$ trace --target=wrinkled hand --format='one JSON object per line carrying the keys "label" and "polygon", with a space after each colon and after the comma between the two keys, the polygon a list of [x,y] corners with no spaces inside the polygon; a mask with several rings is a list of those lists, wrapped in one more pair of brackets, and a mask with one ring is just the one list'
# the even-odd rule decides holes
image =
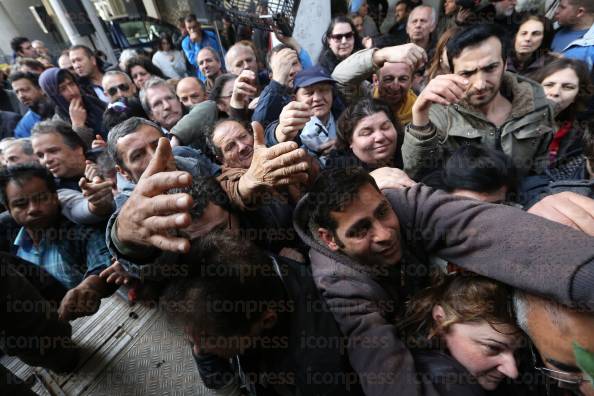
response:
{"label": "wrinkled hand", "polygon": [[404,63],[411,67],[413,71],[425,64],[427,61],[427,55],[424,49],[417,45],[412,43],[408,44],[382,48],[374,52],[373,57],[373,63],[379,67],[382,67],[386,62],[391,63]]}
{"label": "wrinkled hand", "polygon": [[114,204],[113,189],[114,185],[111,180],[105,181],[100,176],[96,176],[90,181],[84,177],[80,179],[79,184],[84,197],[87,199],[89,207],[89,211],[99,216],[110,215],[113,211],[115,206]]}
{"label": "wrinkled hand", "polygon": [[243,70],[236,80],[235,79],[232,95],[230,101],[230,106],[237,109],[244,109],[257,94],[256,76],[254,72],[250,70]]}
{"label": "wrinkled hand", "polygon": [[82,99],[78,98],[74,98],[70,103],[69,108],[69,114],[72,126],[75,128],[80,128],[84,127],[87,119],[87,112],[82,103]]}
{"label": "wrinkled hand", "polygon": [[257,122],[252,122],[252,126],[254,134],[254,145],[251,165],[247,171],[239,180],[239,191],[241,196],[246,200],[251,199],[254,193],[262,188],[271,188],[296,184],[304,183],[308,180],[309,159],[305,151],[299,148],[295,142],[286,142],[280,143],[270,148],[266,148],[264,137],[264,131],[261,124]]}
{"label": "wrinkled hand", "polygon": [[311,108],[309,104],[293,101],[292,101],[283,108],[279,117],[279,123],[275,131],[275,135],[279,143],[294,140],[297,135],[304,127],[311,117]]}
{"label": "wrinkled hand", "polygon": [[299,62],[297,54],[292,48],[285,48],[271,56],[270,65],[272,72],[272,79],[284,86],[288,86],[292,85],[292,81],[296,73],[295,71],[295,67]]}
{"label": "wrinkled hand", "polygon": [[528,210],[528,212],[565,225],[584,232],[594,237],[594,200],[584,196],[571,192],[562,192],[557,194],[547,196],[538,202]]}
{"label": "wrinkled hand", "polygon": [[121,243],[134,245],[155,247],[162,250],[183,253],[189,251],[190,245],[189,240],[169,235],[172,230],[186,228],[191,222],[189,211],[193,204],[191,196],[185,193],[167,194],[170,189],[175,188],[188,187],[192,180],[190,173],[175,170],[175,163],[169,142],[166,138],[161,138],[154,155],[131,195],[119,213],[116,224],[117,236]]}
{"label": "wrinkled hand", "polygon": [[100,277],[105,279],[106,283],[110,284],[121,285],[127,285],[131,283],[135,280],[121,265],[116,259],[111,266],[104,270],[99,274]]}
{"label": "wrinkled hand", "polygon": [[94,140],[92,142],[91,147],[92,149],[101,148],[107,148],[107,144],[101,135],[96,135]]}
{"label": "wrinkled hand", "polygon": [[92,288],[83,284],[82,284],[68,291],[62,300],[58,312],[59,320],[65,320],[69,321],[84,316],[88,316],[96,313],[99,308],[101,300],[101,296],[99,292]]}
{"label": "wrinkled hand", "polygon": [[447,106],[458,102],[464,99],[470,87],[469,80],[455,74],[439,75],[431,80],[419,95],[412,108],[413,118],[412,125],[421,126],[428,124],[429,120],[429,109],[433,103],[441,104]]}
{"label": "wrinkled hand", "polygon": [[381,167],[369,173],[374,179],[380,190],[386,189],[399,188],[405,188],[414,186],[416,182],[409,178],[409,176],[403,171],[397,168],[385,167]]}

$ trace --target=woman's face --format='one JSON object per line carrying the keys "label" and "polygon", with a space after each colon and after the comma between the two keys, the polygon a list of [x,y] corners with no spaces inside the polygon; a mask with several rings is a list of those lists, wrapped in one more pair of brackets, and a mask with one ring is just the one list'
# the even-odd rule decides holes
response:
{"label": "woman's face", "polygon": [[515,38],[514,49],[517,54],[531,54],[540,48],[544,37],[544,26],[540,21],[528,20],[522,24],[519,28]]}
{"label": "woman's face", "polygon": [[393,159],[397,144],[397,133],[395,127],[386,114],[382,111],[365,117],[358,122],[353,131],[352,140],[350,147],[356,157],[366,164],[377,166],[387,164]]}
{"label": "woman's face", "polygon": [[575,71],[570,68],[565,68],[550,75],[543,80],[541,84],[543,87],[548,99],[554,103],[556,113],[559,114],[573,103],[579,91],[579,79]]}
{"label": "woman's face", "polygon": [[450,326],[443,338],[452,357],[468,370],[470,374],[474,377],[481,387],[487,390],[494,390],[505,377],[514,378],[518,377],[518,370],[514,354],[521,342],[521,335],[514,326],[504,324],[493,326],[485,321],[474,323],[470,322],[464,323],[456,323]]}
{"label": "woman's face", "polygon": [[145,82],[150,79],[151,76],[147,70],[141,66],[133,66],[130,71],[132,80],[140,91],[143,87]]}
{"label": "woman's face", "polygon": [[160,43],[161,43],[161,50],[164,51],[169,51],[171,50],[171,46],[169,41],[165,39],[162,39]]}
{"label": "woman's face", "polygon": [[331,34],[328,38],[329,47],[336,56],[340,59],[344,59],[353,53],[355,39],[354,38],[354,32],[349,23],[337,23],[334,27]]}

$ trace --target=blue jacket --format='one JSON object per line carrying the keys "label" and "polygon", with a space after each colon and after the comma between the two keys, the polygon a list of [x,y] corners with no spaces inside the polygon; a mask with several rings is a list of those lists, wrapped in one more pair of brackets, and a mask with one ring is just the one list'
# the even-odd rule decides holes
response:
{"label": "blue jacket", "polygon": [[188,35],[182,41],[181,46],[188,61],[194,68],[197,77],[203,82],[205,82],[206,78],[199,69],[197,61],[197,56],[200,50],[205,47],[211,47],[218,51],[222,67],[224,67],[224,53],[218,42],[217,38],[213,32],[202,30],[202,41],[193,43]]}
{"label": "blue jacket", "polygon": [[14,131],[14,137],[19,138],[25,138],[31,136],[31,131],[35,124],[36,124],[42,120],[41,116],[29,109],[22,118],[17,125]]}
{"label": "blue jacket", "polygon": [[562,50],[562,54],[567,57],[584,61],[588,66],[590,71],[592,71],[594,64],[594,23],[583,37],[573,41]]}

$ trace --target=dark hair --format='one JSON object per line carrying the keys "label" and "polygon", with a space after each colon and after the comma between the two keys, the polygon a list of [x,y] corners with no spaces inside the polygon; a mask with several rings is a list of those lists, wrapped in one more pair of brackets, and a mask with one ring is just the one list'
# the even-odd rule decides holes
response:
{"label": "dark hair", "polygon": [[72,149],[79,147],[83,148],[83,153],[86,149],[86,145],[79,135],[74,131],[69,123],[61,120],[48,120],[37,123],[32,129],[31,134],[32,138],[38,135],[53,133],[61,135],[65,144]]}
{"label": "dark hair", "polygon": [[[79,88],[80,90],[80,86],[76,78],[73,73],[69,70],[65,69],[60,69],[58,73],[57,74],[57,81],[58,85],[62,83],[67,80],[69,80],[75,83]],[[82,90],[81,89],[81,94],[83,94]]]}
{"label": "dark hair", "polygon": [[594,87],[591,80],[587,65],[583,61],[569,58],[560,58],[548,63],[530,75],[530,78],[539,83],[541,83],[549,76],[561,70],[569,68],[575,71],[579,81],[579,88],[578,93],[572,105],[566,109],[555,118],[562,120],[569,120],[574,119],[576,114],[586,110],[591,96],[594,92]]}
{"label": "dark hair", "polygon": [[166,32],[162,32],[159,37],[159,39],[157,47],[159,51],[162,51],[163,49],[162,42],[165,40],[169,43],[170,47],[170,49],[174,50],[174,46],[172,38],[170,34]]}
{"label": "dark hair", "polygon": [[334,219],[329,215],[333,211],[343,211],[356,196],[362,187],[369,184],[379,191],[375,180],[361,167],[350,167],[346,168],[333,168],[322,171],[314,183],[308,195],[307,202],[310,218],[317,227],[322,227],[327,229],[334,233],[338,225]]}
{"label": "dark hair", "polygon": [[18,164],[4,168],[0,173],[0,202],[6,207],[8,207],[6,192],[6,187],[10,181],[16,182],[19,186],[23,185],[34,177],[37,177],[41,179],[46,183],[48,190],[52,193],[56,193],[57,190],[54,178],[47,168],[39,164],[33,163],[28,163],[26,164]]}
{"label": "dark hair", "polygon": [[323,66],[331,72],[332,72],[334,68],[340,61],[330,49],[328,39],[337,23],[346,23],[350,25],[354,35],[354,46],[352,54],[364,48],[355,26],[351,20],[348,17],[340,15],[333,18],[322,38],[323,49],[322,50],[319,57],[319,63],[326,63],[321,65]]}
{"label": "dark hair", "polygon": [[41,70],[42,73],[46,68],[42,63],[35,59],[22,57],[18,61],[16,65],[19,70],[24,66],[29,67],[27,68]]}
{"label": "dark hair", "polygon": [[462,189],[482,193],[492,193],[505,186],[510,193],[516,189],[517,175],[516,169],[511,159],[501,151],[478,145],[466,145],[457,149],[447,161],[443,169],[435,175],[430,175],[422,181],[426,184],[451,192],[458,189]]}
{"label": "dark hair", "polygon": [[351,143],[354,130],[360,121],[364,118],[380,112],[384,112],[393,125],[397,132],[398,142],[402,142],[403,136],[403,130],[401,125],[388,104],[381,100],[373,98],[364,98],[350,105],[340,116],[337,122],[338,127],[337,132],[337,149],[348,150]]}
{"label": "dark hair", "polygon": [[549,52],[554,35],[555,31],[552,23],[549,19],[542,15],[526,14],[521,20],[514,35],[514,42],[512,46],[512,52],[515,52],[515,40],[519,32],[522,25],[528,21],[532,21],[531,20],[539,22],[543,25],[543,40],[540,46],[537,50],[539,56],[544,55]]}
{"label": "dark hair", "polygon": [[221,70],[225,69],[223,67],[219,53],[213,47],[209,46],[204,46],[206,47],[202,47],[196,56],[196,60],[197,60],[199,53],[205,50],[209,51],[213,57],[217,60],[217,62],[221,63]]}
{"label": "dark hair", "polygon": [[227,118],[223,118],[225,119],[220,119],[212,125],[212,127],[206,129],[206,143],[210,152],[218,162],[223,156],[223,151],[214,143],[213,139],[215,131],[222,125],[228,123],[236,123],[242,126],[251,134],[253,133],[251,126],[246,122],[237,119]]}
{"label": "dark hair", "polygon": [[409,12],[413,10],[412,9],[416,7],[417,4],[415,4],[409,0],[400,0],[398,1],[397,1],[394,7],[394,11],[399,4],[403,4],[406,6],[406,10]]}
{"label": "dark hair", "polygon": [[198,22],[196,17],[195,14],[189,14],[184,18],[184,22],[186,23],[190,23],[195,21]]}
{"label": "dark hair", "polygon": [[502,49],[501,57],[504,62],[506,61],[509,50],[509,39],[507,33],[496,24],[476,24],[464,28],[455,34],[448,42],[446,46],[447,50],[448,61],[451,71],[454,72],[453,60],[461,54],[465,48],[476,46],[494,36],[501,43]]}
{"label": "dark hair", "polygon": [[580,8],[578,7],[582,7],[585,9],[586,13],[590,13],[590,14],[594,13],[594,3],[590,0],[569,0],[569,3],[574,6]]}
{"label": "dark hair", "polygon": [[110,155],[116,164],[126,169],[123,159],[120,157],[117,146],[118,140],[123,137],[136,132],[143,124],[154,128],[160,132],[162,132],[161,128],[155,123],[145,118],[137,117],[131,117],[113,127],[108,134],[107,145],[107,149]]}
{"label": "dark hair", "polygon": [[8,78],[10,82],[11,83],[23,79],[30,81],[33,86],[40,89],[39,80],[39,76],[33,73],[27,72],[16,71],[16,72],[11,73]]}
{"label": "dark hair", "polygon": [[134,97],[131,98],[123,97],[108,105],[103,115],[102,124],[103,122],[103,129],[108,132],[116,125],[132,117],[148,118],[138,98]]}
{"label": "dark hair", "polygon": [[163,79],[168,79],[163,73],[159,67],[155,66],[149,58],[143,55],[138,55],[129,59],[126,63],[126,72],[132,79],[132,75],[131,71],[133,67],[138,66],[144,68],[147,72],[153,76],[159,77]]}
{"label": "dark hair", "polygon": [[222,93],[223,87],[228,81],[236,79],[237,75],[230,73],[224,73],[216,78],[214,82],[213,87],[210,93],[208,98],[213,101],[218,102]]}
{"label": "dark hair", "polygon": [[91,58],[92,57],[96,57],[94,52],[88,47],[84,45],[82,45],[78,44],[80,45],[75,45],[70,47],[68,51],[69,54],[72,51],[81,49],[84,50],[85,53],[87,57]]}
{"label": "dark hair", "polygon": [[[276,310],[285,303],[284,290],[271,258],[251,242],[237,239],[225,233],[215,233],[193,241],[190,252],[181,258],[180,265],[187,269],[188,275],[171,282],[163,294],[161,307],[165,310],[170,321],[179,324],[194,336],[207,335],[213,337],[247,336],[252,326],[267,309]],[[213,309],[213,307],[226,307],[226,309]]]}
{"label": "dark hair", "polygon": [[[428,76],[430,80],[434,78],[440,74],[444,65],[441,65],[442,61],[442,55],[448,43],[455,34],[460,31],[460,27],[456,26],[453,26],[444,31],[440,36],[437,42],[434,53],[433,57],[430,62],[428,70]],[[449,64],[451,65],[447,65],[449,70],[451,71],[453,65]]]}
{"label": "dark hair", "polygon": [[29,38],[23,37],[15,37],[11,40],[10,44],[11,48],[15,54],[21,51],[21,48],[22,44],[26,42],[30,42]]}
{"label": "dark hair", "polygon": [[582,136],[583,146],[583,153],[586,158],[590,160],[594,165],[594,129],[587,129],[584,133],[583,138]]}
{"label": "dark hair", "polygon": [[212,203],[220,207],[229,212],[232,211],[231,203],[227,195],[216,178],[212,176],[207,176],[203,177],[197,177],[193,178],[192,183],[189,187],[181,189],[178,191],[191,195],[194,205],[190,210],[190,214],[193,219],[198,219],[203,215],[205,210],[209,203]]}

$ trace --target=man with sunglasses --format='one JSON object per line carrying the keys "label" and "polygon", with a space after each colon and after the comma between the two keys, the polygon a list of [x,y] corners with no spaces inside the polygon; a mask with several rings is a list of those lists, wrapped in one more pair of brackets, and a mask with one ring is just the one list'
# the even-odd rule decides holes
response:
{"label": "man with sunglasses", "polygon": [[108,98],[110,103],[113,103],[119,99],[124,97],[128,98],[137,97],[137,90],[135,85],[126,73],[117,70],[115,71],[109,71],[104,74],[102,81],[102,86],[105,94]]}

